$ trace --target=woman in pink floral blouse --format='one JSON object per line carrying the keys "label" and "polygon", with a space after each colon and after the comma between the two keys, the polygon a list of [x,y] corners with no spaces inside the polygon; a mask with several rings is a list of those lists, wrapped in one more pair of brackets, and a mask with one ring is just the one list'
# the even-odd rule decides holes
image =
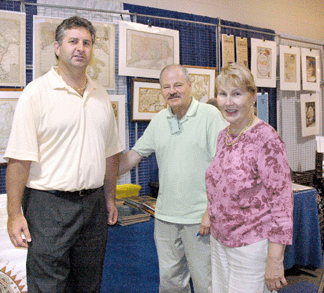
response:
{"label": "woman in pink floral blouse", "polygon": [[231,292],[260,293],[278,290],[287,284],[284,274],[283,262],[285,246],[292,243],[293,213],[293,197],[289,167],[284,143],[272,127],[254,115],[254,105],[256,101],[257,91],[252,74],[246,67],[236,64],[231,64],[222,70],[216,81],[218,106],[229,125],[219,135],[216,156],[206,172],[206,179],[208,198],[208,208],[211,225],[212,269],[213,293]]}

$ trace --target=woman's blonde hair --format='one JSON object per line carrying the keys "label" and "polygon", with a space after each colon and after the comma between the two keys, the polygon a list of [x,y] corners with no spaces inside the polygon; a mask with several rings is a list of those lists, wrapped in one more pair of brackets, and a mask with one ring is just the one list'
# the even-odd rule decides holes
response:
{"label": "woman's blonde hair", "polygon": [[246,66],[235,63],[231,63],[222,69],[216,79],[216,91],[219,91],[220,86],[233,87],[239,88],[249,92],[254,96],[257,92],[257,88],[255,85],[254,78],[250,70]]}

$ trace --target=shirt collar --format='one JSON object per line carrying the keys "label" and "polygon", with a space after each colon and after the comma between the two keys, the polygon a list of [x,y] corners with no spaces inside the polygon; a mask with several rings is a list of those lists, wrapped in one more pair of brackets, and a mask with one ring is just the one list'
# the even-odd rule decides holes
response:
{"label": "shirt collar", "polygon": [[[182,118],[181,120],[186,117],[190,117],[195,115],[198,109],[199,103],[196,99],[192,98],[191,104],[190,105],[186,113]],[[167,116],[170,117],[177,116],[172,112],[171,107],[168,106],[167,111]]]}
{"label": "shirt collar", "polygon": [[[63,79],[57,72],[57,66],[53,66],[50,71],[53,77],[49,79],[51,85],[53,89],[65,89],[69,90],[71,87],[66,84],[66,83]],[[97,88],[96,83],[90,78],[88,74],[86,74],[86,75],[88,82],[89,91],[91,91],[93,89]]]}

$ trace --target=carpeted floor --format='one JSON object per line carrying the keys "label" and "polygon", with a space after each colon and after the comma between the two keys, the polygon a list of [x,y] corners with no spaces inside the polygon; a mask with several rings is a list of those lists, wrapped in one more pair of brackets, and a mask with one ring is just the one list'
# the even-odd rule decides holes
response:
{"label": "carpeted floor", "polygon": [[290,285],[294,284],[301,281],[306,281],[314,284],[317,285],[320,281],[321,276],[323,272],[323,269],[296,269],[292,268],[294,269],[288,270],[286,272],[286,278]]}

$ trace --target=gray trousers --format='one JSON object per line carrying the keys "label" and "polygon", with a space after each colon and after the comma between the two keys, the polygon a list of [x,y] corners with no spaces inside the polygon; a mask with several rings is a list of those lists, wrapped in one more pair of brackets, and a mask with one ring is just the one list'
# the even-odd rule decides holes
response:
{"label": "gray trousers", "polygon": [[105,201],[102,187],[94,192],[83,197],[77,196],[59,196],[43,191],[26,188],[23,200],[23,209],[31,235],[32,241],[29,246],[27,257],[27,280],[28,292],[34,293],[41,292],[47,293],[74,292],[100,292],[102,271],[107,239],[108,219]]}
{"label": "gray trousers", "polygon": [[195,293],[206,293],[211,291],[211,262],[210,235],[202,237],[197,235],[201,224],[187,225],[170,223],[155,219],[155,224],[154,237],[158,255],[160,280],[159,293],[167,293],[171,292],[178,293],[187,293],[191,292],[189,280],[192,279]]}

